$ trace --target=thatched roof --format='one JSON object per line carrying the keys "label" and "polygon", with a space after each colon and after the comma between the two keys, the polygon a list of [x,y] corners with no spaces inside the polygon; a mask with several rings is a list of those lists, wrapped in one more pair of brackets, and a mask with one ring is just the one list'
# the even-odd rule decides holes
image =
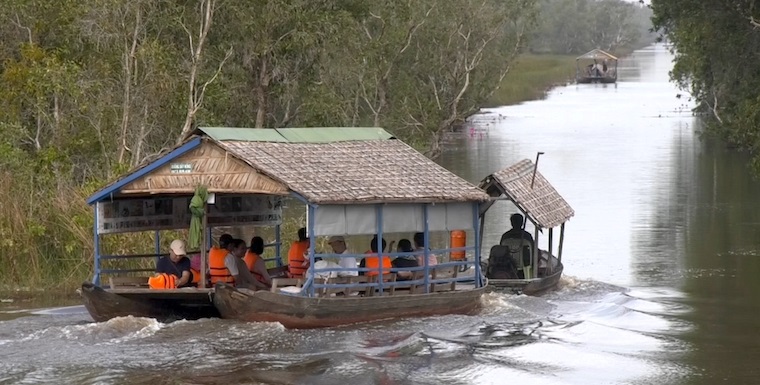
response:
{"label": "thatched roof", "polygon": [[391,138],[387,140],[357,141],[326,143],[281,143],[226,141],[221,143],[227,150],[263,173],[287,185],[291,189],[314,203],[402,202],[484,201],[488,198],[484,192],[430,160],[401,141]]}
{"label": "thatched roof", "polygon": [[576,60],[581,59],[591,59],[602,60],[606,59],[618,61],[617,57],[611,54],[600,49],[595,49],[588,52],[576,58]]}
{"label": "thatched roof", "polygon": [[[533,179],[534,163],[528,159],[524,159],[516,164],[492,174],[485,178],[480,185],[491,197],[499,197],[503,195],[512,200],[519,209],[526,213],[533,223],[542,228],[552,228],[565,222],[574,215],[574,211],[564,199],[539,171],[535,172],[535,181]],[[533,180],[533,187],[530,187]]]}
{"label": "thatched roof", "polygon": [[[224,192],[283,195],[294,193],[314,204],[343,204],[397,202],[402,203],[487,201],[488,194],[427,158],[406,144],[379,128],[242,129],[238,128],[200,128],[184,143],[157,160],[141,166],[92,196],[87,203],[93,203],[108,197],[125,197],[133,193],[190,194],[199,183],[205,183],[211,192]],[[172,168],[178,164],[192,164],[192,171],[187,174],[172,173]],[[229,159],[225,161],[208,146],[218,148]],[[240,172],[240,164],[247,168],[253,179]],[[211,168],[212,163],[221,166]],[[198,154],[207,154],[201,159]]]}

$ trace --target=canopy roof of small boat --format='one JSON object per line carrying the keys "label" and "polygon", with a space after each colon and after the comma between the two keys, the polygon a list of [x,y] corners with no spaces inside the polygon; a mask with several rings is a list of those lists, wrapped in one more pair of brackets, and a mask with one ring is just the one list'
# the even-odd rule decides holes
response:
{"label": "canopy roof of small boat", "polygon": [[595,60],[603,60],[605,59],[617,61],[618,59],[617,57],[611,54],[600,49],[594,49],[576,58],[576,60],[584,59]]}
{"label": "canopy roof of small boat", "polygon": [[[493,198],[499,198],[503,196],[514,203],[538,228],[552,228],[565,222],[574,215],[574,211],[558,192],[541,173],[536,170],[533,162],[529,159],[524,159],[516,164],[487,176],[479,185]],[[481,214],[485,212],[496,201],[492,199],[490,202],[481,206]]]}
{"label": "canopy roof of small boat", "polygon": [[440,166],[381,128],[366,127],[253,129],[249,128],[203,127],[195,130],[183,142],[154,160],[144,163],[92,195],[88,200],[88,204],[115,199],[156,195],[192,195],[198,185],[205,185],[211,193],[294,195],[314,204],[355,204],[392,202],[401,203],[481,202],[488,201],[488,195],[482,190]]}

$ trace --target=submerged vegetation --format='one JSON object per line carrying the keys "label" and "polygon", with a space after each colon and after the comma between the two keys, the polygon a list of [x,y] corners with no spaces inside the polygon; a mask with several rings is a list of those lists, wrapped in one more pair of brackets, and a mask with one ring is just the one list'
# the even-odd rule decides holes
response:
{"label": "submerged vegetation", "polygon": [[[441,153],[443,133],[489,102],[506,103],[535,96],[528,89],[544,91],[546,73],[561,74],[561,57],[528,55],[515,60],[523,52],[568,54],[598,45],[612,50],[635,46],[633,29],[619,30],[627,38],[608,41],[575,36],[580,43],[564,50],[556,40],[569,34],[553,18],[568,10],[555,10],[557,4],[581,7],[581,3],[636,11],[613,14],[626,19],[642,8],[616,0],[382,0],[378,1],[274,0],[231,1],[219,0],[115,0],[42,2],[34,0],[7,0],[0,9],[0,39],[0,177],[0,243],[0,272],[9,286],[72,286],[91,276],[93,250],[91,209],[84,204],[85,198],[111,179],[173,147],[198,125],[254,127],[335,126],[382,126],[433,157]],[[149,233],[104,242],[112,252],[151,252],[155,241]],[[563,18],[562,26],[602,31],[601,23],[589,28],[590,19]],[[524,95],[517,98],[504,96],[513,93]]]}

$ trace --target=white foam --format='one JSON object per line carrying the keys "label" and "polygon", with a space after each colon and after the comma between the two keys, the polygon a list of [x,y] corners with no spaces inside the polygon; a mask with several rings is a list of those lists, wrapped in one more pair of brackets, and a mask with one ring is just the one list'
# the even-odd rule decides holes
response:
{"label": "white foam", "polygon": [[91,341],[96,343],[100,342],[113,343],[122,342],[128,340],[148,337],[153,335],[165,325],[151,318],[147,318],[128,316],[114,318],[105,322],[97,323],[91,323],[80,325],[69,325],[61,327],[51,327],[36,331],[21,339],[22,341],[38,340],[44,338],[71,340]]}

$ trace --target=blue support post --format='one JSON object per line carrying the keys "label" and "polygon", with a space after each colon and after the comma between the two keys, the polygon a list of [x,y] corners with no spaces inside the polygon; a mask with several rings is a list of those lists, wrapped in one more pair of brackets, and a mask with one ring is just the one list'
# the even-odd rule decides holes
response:
{"label": "blue support post", "polygon": [[377,255],[378,265],[378,277],[379,291],[382,295],[383,291],[383,257],[385,250],[381,250],[382,246],[383,224],[383,204],[378,204],[375,206],[376,210],[377,242],[378,242],[377,247],[378,251]]}
{"label": "blue support post", "polygon": [[474,259],[475,265],[475,281],[476,287],[481,287],[483,286],[481,270],[481,252],[480,235],[479,216],[480,204],[476,202],[473,205],[473,219],[475,246],[475,255]]}
{"label": "blue support post", "polygon": [[155,250],[156,264],[160,258],[161,251],[160,236],[160,231],[156,230],[154,235],[155,239]]}
{"label": "blue support post", "polygon": [[425,203],[423,206],[424,242],[424,275],[425,293],[429,293],[430,289],[430,278],[429,257],[430,253],[429,242],[429,212],[428,214],[429,203]]}
{"label": "blue support post", "polygon": [[276,261],[277,267],[281,267],[283,264],[281,253],[281,224],[280,226],[279,224],[275,226],[275,245]]}
{"label": "blue support post", "polygon": [[98,215],[99,217],[98,205],[99,204],[95,203],[94,210],[94,224],[93,228],[94,242],[94,271],[93,284],[100,286],[100,276],[101,272],[100,265],[100,237],[98,233]]}
{"label": "blue support post", "polygon": [[315,208],[312,204],[308,204],[307,219],[307,235],[308,235],[310,244],[309,249],[309,261],[310,269],[306,275],[308,280],[312,280],[312,284],[309,287],[309,296],[314,297],[315,293],[314,285],[313,281],[314,275],[315,253],[316,241],[314,235],[314,226]]}

